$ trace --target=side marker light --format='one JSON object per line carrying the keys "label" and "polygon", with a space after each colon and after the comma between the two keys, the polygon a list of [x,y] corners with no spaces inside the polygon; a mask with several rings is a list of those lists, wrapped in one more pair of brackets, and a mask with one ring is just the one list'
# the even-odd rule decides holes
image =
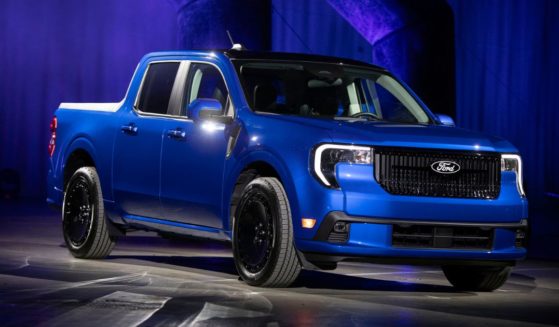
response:
{"label": "side marker light", "polygon": [[302,218],[302,227],[307,229],[311,229],[315,226],[316,222],[316,219],[308,218]]}

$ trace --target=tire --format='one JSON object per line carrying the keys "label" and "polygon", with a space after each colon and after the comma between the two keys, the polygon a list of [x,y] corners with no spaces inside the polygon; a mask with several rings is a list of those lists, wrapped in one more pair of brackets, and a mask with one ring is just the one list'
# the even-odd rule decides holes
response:
{"label": "tire", "polygon": [[489,292],[500,288],[507,280],[511,272],[511,267],[508,266],[504,267],[499,266],[497,267],[469,266],[443,266],[442,268],[445,275],[449,282],[457,289],[467,291],[476,291]]}
{"label": "tire", "polygon": [[115,237],[110,236],[108,222],[105,216],[102,192],[99,177],[94,167],[81,167],[75,171],[66,186],[64,194],[64,199],[62,213],[62,226],[64,238],[67,247],[72,255],[77,258],[90,259],[99,259],[108,256],[117,242]]}
{"label": "tire", "polygon": [[249,183],[256,178],[259,177],[258,172],[255,170],[250,169],[242,172],[238,179],[234,188],[231,200],[230,215],[230,225],[231,231],[233,228],[234,217],[238,205],[244,190]]}
{"label": "tire", "polygon": [[287,287],[293,283],[301,271],[301,266],[293,242],[293,232],[292,219],[288,200],[282,185],[276,178],[262,177],[253,180],[245,187],[235,212],[233,227],[233,251],[235,264],[240,277],[249,285],[265,287]]}

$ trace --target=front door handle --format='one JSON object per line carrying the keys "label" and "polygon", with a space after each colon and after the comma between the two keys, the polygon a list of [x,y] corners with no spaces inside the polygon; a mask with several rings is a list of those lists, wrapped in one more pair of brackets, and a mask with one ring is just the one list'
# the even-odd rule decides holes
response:
{"label": "front door handle", "polygon": [[173,129],[167,131],[167,136],[171,137],[169,138],[180,139],[185,139],[186,137],[186,133],[184,130],[180,129]]}
{"label": "front door handle", "polygon": [[131,135],[136,135],[138,131],[138,127],[135,124],[131,123],[130,124],[121,126],[121,130],[125,133]]}

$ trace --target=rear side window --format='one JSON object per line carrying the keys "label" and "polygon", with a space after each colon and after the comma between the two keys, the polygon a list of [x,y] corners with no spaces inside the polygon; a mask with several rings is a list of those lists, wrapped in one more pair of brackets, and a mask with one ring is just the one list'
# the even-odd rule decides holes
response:
{"label": "rear side window", "polygon": [[178,62],[168,62],[166,63],[158,63],[150,64],[144,80],[138,104],[138,109],[143,112],[162,114],[167,114],[170,99],[175,79],[180,63]]}

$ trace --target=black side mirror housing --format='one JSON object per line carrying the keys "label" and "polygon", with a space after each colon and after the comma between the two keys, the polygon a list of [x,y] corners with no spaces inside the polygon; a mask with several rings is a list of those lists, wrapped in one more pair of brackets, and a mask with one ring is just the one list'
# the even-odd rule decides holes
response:
{"label": "black side mirror housing", "polygon": [[188,107],[187,114],[193,121],[208,120],[219,121],[215,118],[221,117],[225,118],[222,113],[223,109],[221,103],[217,100],[209,98],[200,98],[193,101]]}

